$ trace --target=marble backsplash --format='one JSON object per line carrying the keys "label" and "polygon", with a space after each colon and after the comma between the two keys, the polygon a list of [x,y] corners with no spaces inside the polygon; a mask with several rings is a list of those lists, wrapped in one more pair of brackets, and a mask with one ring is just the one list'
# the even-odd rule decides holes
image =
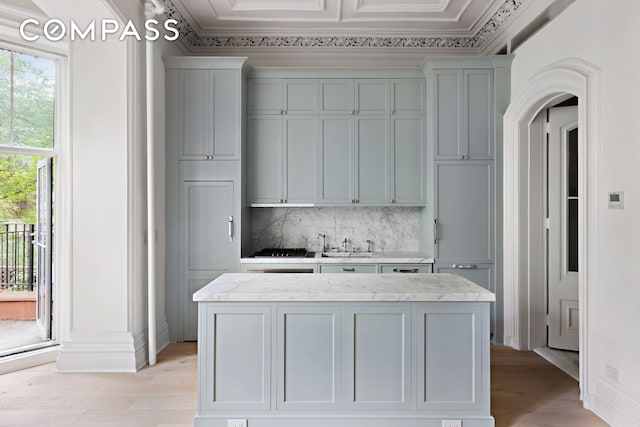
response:
{"label": "marble backsplash", "polygon": [[345,238],[348,240],[347,249],[351,251],[354,246],[364,250],[368,248],[367,240],[372,240],[372,251],[419,251],[420,208],[412,207],[358,207],[284,208],[252,208],[252,228],[251,235],[253,251],[272,247],[291,248],[300,247],[312,251],[320,251],[322,247],[322,238],[318,238],[318,233],[326,234],[326,244],[330,247],[342,247],[342,243]]}

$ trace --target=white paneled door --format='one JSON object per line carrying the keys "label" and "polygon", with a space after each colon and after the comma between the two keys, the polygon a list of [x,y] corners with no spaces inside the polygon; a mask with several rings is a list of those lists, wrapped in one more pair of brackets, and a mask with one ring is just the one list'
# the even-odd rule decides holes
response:
{"label": "white paneled door", "polygon": [[579,351],[578,256],[578,126],[577,106],[549,108],[548,168],[548,308],[549,312],[548,333],[548,347],[574,351]]}

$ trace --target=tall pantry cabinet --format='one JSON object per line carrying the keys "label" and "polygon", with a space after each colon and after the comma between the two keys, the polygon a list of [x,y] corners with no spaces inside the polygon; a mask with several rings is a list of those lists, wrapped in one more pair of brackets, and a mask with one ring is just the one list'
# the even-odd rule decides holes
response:
{"label": "tall pantry cabinet", "polygon": [[[501,238],[501,195],[499,186],[501,171],[500,144],[502,133],[502,117],[508,97],[508,70],[510,59],[496,57],[486,59],[452,60],[430,61],[426,70],[430,94],[428,135],[432,159],[433,252],[435,260],[434,272],[459,274],[501,295],[500,265],[501,255],[496,249],[502,246],[495,243]],[[490,330],[499,343],[502,339],[501,300],[492,304]]]}
{"label": "tall pantry cabinet", "polygon": [[166,72],[166,253],[165,292],[171,341],[195,341],[197,337],[197,304],[192,301],[192,294],[224,272],[238,271],[241,252],[240,232],[243,192],[241,187],[244,108],[243,70],[247,58],[224,58],[177,57],[164,59]]}

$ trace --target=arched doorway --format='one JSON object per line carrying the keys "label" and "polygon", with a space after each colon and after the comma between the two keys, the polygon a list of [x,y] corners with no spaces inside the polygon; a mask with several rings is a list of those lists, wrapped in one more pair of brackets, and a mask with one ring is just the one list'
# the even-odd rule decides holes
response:
{"label": "arched doorway", "polygon": [[578,121],[580,129],[578,140],[579,191],[578,214],[578,231],[580,238],[578,249],[578,262],[582,267],[578,275],[579,301],[579,317],[580,379],[581,397],[588,392],[590,374],[588,360],[590,337],[594,330],[593,321],[589,316],[592,291],[599,274],[598,259],[600,216],[598,208],[600,181],[599,98],[599,72],[596,67],[580,59],[568,58],[542,69],[513,97],[504,117],[504,168],[503,179],[504,219],[503,223],[505,344],[518,349],[532,349],[546,341],[544,288],[547,284],[542,279],[539,267],[543,255],[539,235],[542,225],[536,218],[536,174],[540,173],[533,160],[534,147],[539,142],[531,131],[531,124],[541,111],[571,96],[579,98]]}

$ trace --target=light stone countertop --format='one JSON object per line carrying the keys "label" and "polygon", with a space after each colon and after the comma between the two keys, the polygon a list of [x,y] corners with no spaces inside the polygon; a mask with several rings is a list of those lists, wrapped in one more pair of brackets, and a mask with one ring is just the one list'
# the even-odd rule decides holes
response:
{"label": "light stone countertop", "polygon": [[495,301],[495,294],[458,275],[442,273],[406,274],[371,274],[357,273],[353,274],[273,273],[227,273],[220,276],[193,295],[193,300],[199,302],[338,302],[342,301],[361,302],[422,302],[445,301],[459,302],[466,301]]}
{"label": "light stone countertop", "polygon": [[309,263],[312,264],[346,264],[350,263],[367,264],[424,264],[435,263],[433,258],[418,252],[372,252],[371,256],[328,257],[322,257],[321,252],[316,252],[314,257],[309,258],[291,257],[260,257],[256,258],[250,257],[240,258],[240,264],[290,263],[301,264]]}

